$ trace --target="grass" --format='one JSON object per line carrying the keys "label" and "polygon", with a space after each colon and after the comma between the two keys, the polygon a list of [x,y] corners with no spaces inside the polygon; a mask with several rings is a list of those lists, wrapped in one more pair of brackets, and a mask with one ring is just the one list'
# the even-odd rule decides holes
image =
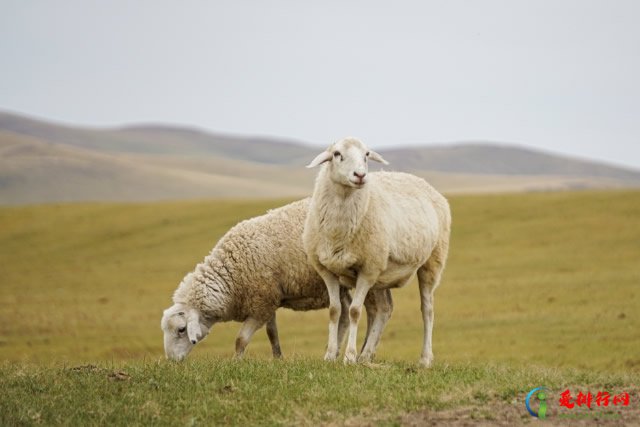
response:
{"label": "grass", "polygon": [[[401,424],[404,414],[416,413],[426,407],[433,411],[472,406],[479,408],[495,405],[515,405],[522,413],[516,419],[527,419],[520,396],[540,384],[560,390],[577,382],[598,384],[611,390],[619,390],[631,377],[623,375],[606,375],[540,368],[525,370],[493,365],[437,364],[430,370],[416,369],[412,363],[399,362],[375,368],[325,363],[317,359],[302,358],[294,361],[234,360],[214,358],[206,358],[179,364],[164,362],[132,362],[74,367],[27,367],[17,364],[8,364],[1,368],[0,387],[12,397],[0,399],[0,424],[135,425],[306,425],[374,422],[378,424]],[[473,415],[484,417],[493,416],[478,410]]]}
{"label": "grass", "polygon": [[[188,362],[181,365],[158,362],[163,358],[160,317],[180,279],[200,261],[228,228],[242,219],[256,215],[287,201],[200,201],[140,204],[68,204],[0,208],[0,346],[1,374],[0,424],[73,424],[138,423],[177,424],[202,423],[297,424],[326,423],[350,418],[395,423],[401,414],[426,408],[445,410],[524,392],[542,382],[548,385],[611,383],[634,388],[640,374],[640,261],[640,191],[615,191],[450,197],[454,220],[450,258],[441,287],[436,291],[435,367],[427,372],[413,369],[421,348],[421,319],[415,283],[393,292],[395,309],[377,354],[383,368],[347,367],[320,362],[326,339],[327,311],[304,313],[281,310],[277,315],[285,361],[272,363],[266,333],[257,333],[242,364],[230,360],[238,323],[216,325],[210,336],[193,351]],[[128,377],[112,376],[122,369]]]}

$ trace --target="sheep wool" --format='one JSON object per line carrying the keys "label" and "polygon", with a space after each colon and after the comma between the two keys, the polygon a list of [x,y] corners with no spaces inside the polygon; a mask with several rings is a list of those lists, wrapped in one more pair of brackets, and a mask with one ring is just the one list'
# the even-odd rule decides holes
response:
{"label": "sheep wool", "polygon": [[[188,354],[196,343],[204,338],[215,323],[227,321],[243,322],[236,340],[236,357],[241,356],[255,331],[265,324],[275,358],[281,356],[276,323],[276,310],[280,307],[303,311],[328,307],[329,300],[325,285],[312,266],[308,264],[301,237],[309,204],[308,198],[270,211],[264,215],[240,222],[226,233],[193,272],[186,275],[174,293],[173,298],[174,305],[164,312],[161,324],[164,334],[165,353],[169,359],[181,360]],[[339,299],[346,309],[340,321],[340,336],[344,335],[348,323],[347,310],[351,300],[348,290],[342,287]],[[372,299],[366,301],[367,311],[375,315],[377,307]]]}
{"label": "sheep wool", "polygon": [[[328,290],[330,301],[330,316],[329,341],[325,358],[331,360],[337,356],[337,320],[341,312],[338,289],[339,284],[355,287],[350,312],[350,324],[345,362],[356,362],[355,343],[362,302],[370,292],[404,286],[417,271],[421,297],[421,305],[425,327],[424,343],[421,364],[428,366],[432,361],[433,293],[438,285],[447,258],[451,221],[450,209],[447,200],[423,179],[406,173],[388,172],[368,173],[368,159],[386,163],[382,157],[354,138],[347,138],[331,146],[312,161],[310,167],[322,165],[317,177],[303,235],[303,243],[310,262],[322,277]],[[373,352],[365,346],[358,360],[369,361]],[[383,320],[374,333],[380,334],[385,322]]]}

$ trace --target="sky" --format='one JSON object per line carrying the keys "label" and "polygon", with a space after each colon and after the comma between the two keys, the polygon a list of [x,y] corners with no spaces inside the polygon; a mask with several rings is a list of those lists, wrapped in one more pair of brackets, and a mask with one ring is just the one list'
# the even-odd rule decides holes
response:
{"label": "sky", "polygon": [[372,148],[477,141],[511,143],[640,168],[640,1],[573,0],[377,1],[325,0],[321,2],[264,0],[168,1],[47,1],[1,0],[0,29],[0,109],[70,124],[101,127],[150,122],[193,126],[213,132],[281,137],[322,146],[346,136],[357,136]]}

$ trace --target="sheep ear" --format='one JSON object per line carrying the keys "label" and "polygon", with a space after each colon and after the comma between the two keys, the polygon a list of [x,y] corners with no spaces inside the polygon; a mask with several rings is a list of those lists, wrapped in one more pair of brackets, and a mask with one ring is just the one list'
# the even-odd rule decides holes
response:
{"label": "sheep ear", "polygon": [[369,154],[369,159],[370,159],[377,162],[383,163],[384,165],[388,165],[389,163],[378,153],[374,151],[370,151]]}
{"label": "sheep ear", "polygon": [[317,166],[332,159],[333,156],[331,152],[327,151],[324,151],[314,158],[306,167],[308,168],[312,168]]}
{"label": "sheep ear", "polygon": [[198,342],[198,338],[202,335],[202,333],[199,321],[199,316],[197,311],[193,310],[189,315],[187,319],[187,335],[192,344],[196,344]]}

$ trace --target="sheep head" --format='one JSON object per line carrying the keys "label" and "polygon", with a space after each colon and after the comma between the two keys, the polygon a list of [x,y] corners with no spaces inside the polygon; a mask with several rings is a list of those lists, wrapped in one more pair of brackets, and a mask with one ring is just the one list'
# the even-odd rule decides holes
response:
{"label": "sheep head", "polygon": [[384,164],[389,164],[377,153],[369,149],[366,145],[356,138],[346,138],[333,144],[325,151],[319,154],[306,168],[311,168],[319,165],[328,162],[329,174],[331,180],[335,183],[345,186],[358,189],[364,187],[367,181],[368,167],[368,160],[376,161]]}
{"label": "sheep head", "polygon": [[204,324],[198,310],[179,303],[165,310],[160,324],[164,334],[164,346],[166,357],[169,359],[179,361],[183,360],[193,348],[197,342],[201,341],[209,333],[210,325]]}

